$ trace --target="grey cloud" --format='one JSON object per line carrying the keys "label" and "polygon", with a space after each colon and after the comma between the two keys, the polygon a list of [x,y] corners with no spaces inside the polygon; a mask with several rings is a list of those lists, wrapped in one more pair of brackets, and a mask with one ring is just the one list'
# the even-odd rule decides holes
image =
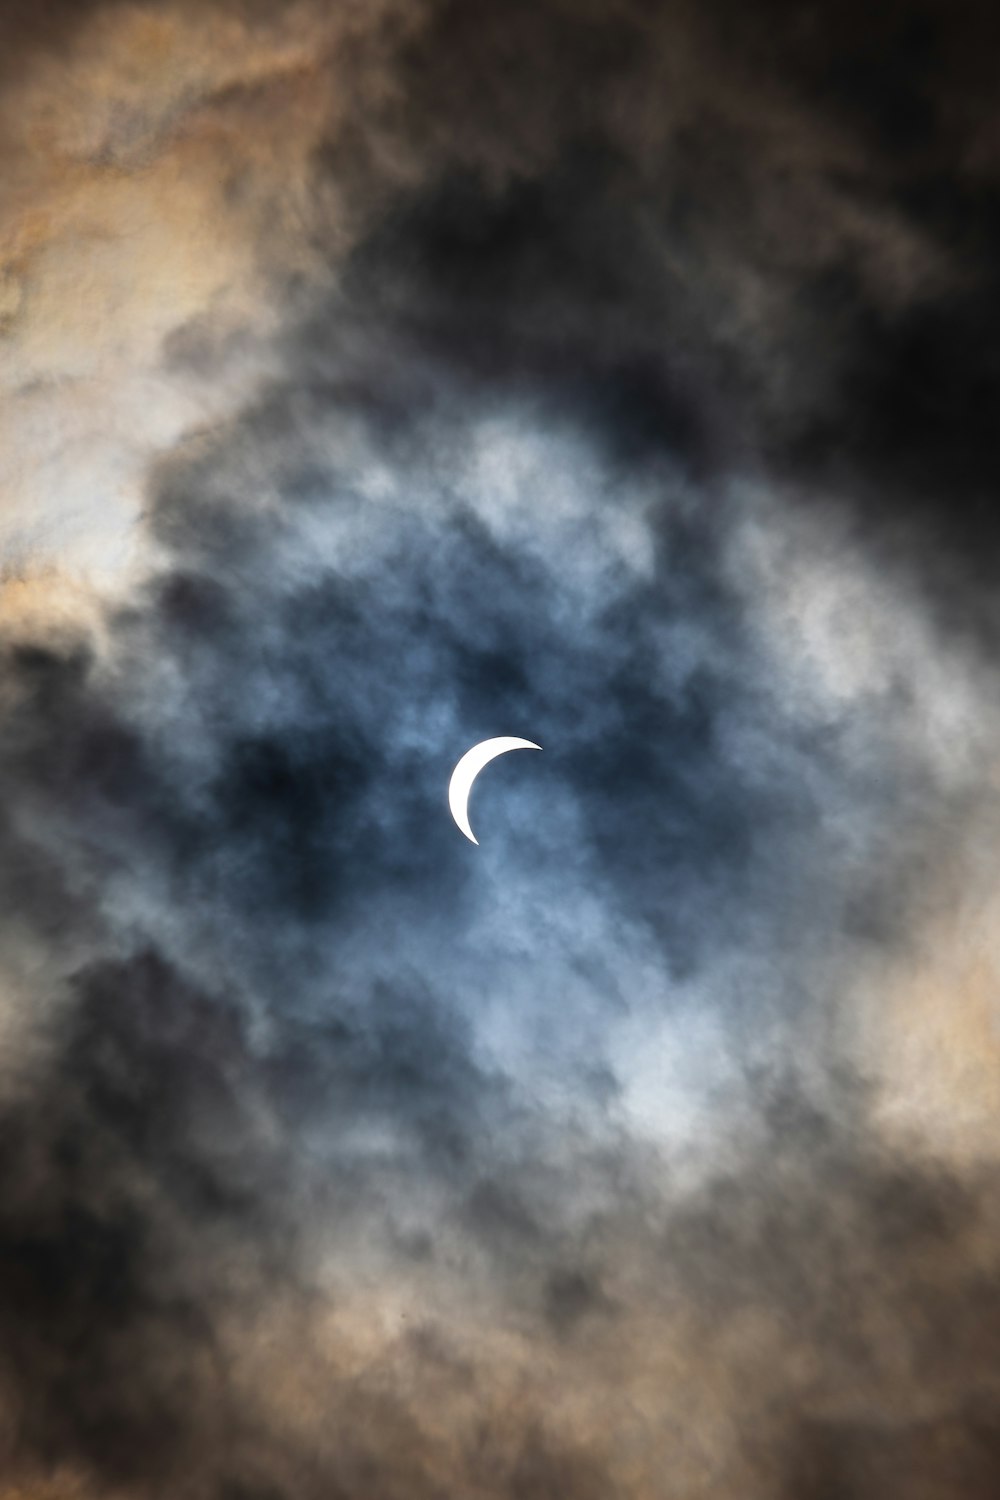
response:
{"label": "grey cloud", "polygon": [[[994,1448],[993,1186],[975,1171],[886,1157],[860,1061],[838,1035],[852,984],[869,962],[900,959],[984,798],[984,755],[949,761],[932,716],[951,665],[965,705],[989,654],[912,624],[949,578],[974,588],[989,471],[987,357],[963,354],[980,309],[989,316],[989,188],[951,212],[933,187],[934,87],[953,100],[965,45],[934,84],[932,7],[900,34],[853,6],[750,26],[743,9],[596,5],[432,6],[408,28],[355,38],[362,78],[347,124],[315,157],[312,238],[333,245],[316,286],[285,278],[275,374],[238,415],[187,438],[150,470],[145,524],[158,561],[125,601],[108,607],[103,644],[56,635],[11,643],[3,662],[4,943],[40,1008],[25,1072],[2,1091],[0,1358],[11,1400],[10,1473],[76,1468],[97,1486],[254,1500],[287,1495],[581,1497],[645,1493],[848,1496],[954,1488],[985,1494]],[[508,731],[540,740],[531,766],[498,763],[478,789],[479,851],[448,824],[443,795],[453,760],[474,739]],[[199,313],[162,350],[173,378],[239,361],[240,334]],[[808,635],[809,589],[839,591],[847,575],[862,581],[844,609],[888,615],[895,633]],[[737,556],[754,531],[792,537],[768,572]],[[945,229],[960,221],[975,251],[964,283]],[[879,547],[901,529],[908,562],[879,574]],[[330,191],[350,226],[350,254],[331,229]],[[922,505],[956,473],[956,508]],[[951,619],[990,616],[946,590]],[[899,41],[880,95],[878,52]],[[800,601],[775,627],[775,597]],[[801,541],[796,507],[818,518]],[[950,378],[927,393],[939,356]]]}

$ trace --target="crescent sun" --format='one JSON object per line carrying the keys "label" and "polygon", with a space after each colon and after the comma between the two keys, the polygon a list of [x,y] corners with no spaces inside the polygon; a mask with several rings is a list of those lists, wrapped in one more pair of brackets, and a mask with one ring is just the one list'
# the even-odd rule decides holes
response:
{"label": "crescent sun", "polygon": [[497,756],[515,749],[527,749],[540,750],[542,746],[518,737],[504,736],[488,739],[475,745],[462,756],[455,767],[450,780],[448,794],[449,805],[454,821],[463,834],[473,843],[479,845],[469,823],[468,804],[473,784],[480,771]]}

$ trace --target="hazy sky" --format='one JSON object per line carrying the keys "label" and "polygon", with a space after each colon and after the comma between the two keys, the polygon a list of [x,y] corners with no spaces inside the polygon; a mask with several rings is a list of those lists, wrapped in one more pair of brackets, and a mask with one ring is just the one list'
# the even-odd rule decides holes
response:
{"label": "hazy sky", "polygon": [[[995,102],[1000,23],[987,3],[777,3],[773,0],[168,0],[146,3],[0,5],[0,1500],[993,1500],[1000,1489],[1000,443],[1000,115]],[[473,792],[474,848],[448,817],[447,779],[468,746],[502,734],[544,747],[494,761]]]}

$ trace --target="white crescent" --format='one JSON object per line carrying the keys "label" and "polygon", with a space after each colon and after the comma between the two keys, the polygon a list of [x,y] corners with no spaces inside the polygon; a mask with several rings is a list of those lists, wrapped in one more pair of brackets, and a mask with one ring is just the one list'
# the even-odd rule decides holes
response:
{"label": "white crescent", "polygon": [[455,767],[450,780],[448,794],[449,806],[456,825],[471,842],[478,845],[469,823],[468,804],[473,784],[480,771],[497,756],[515,749],[527,749],[540,750],[542,746],[518,737],[505,736],[488,739],[475,745],[462,756]]}

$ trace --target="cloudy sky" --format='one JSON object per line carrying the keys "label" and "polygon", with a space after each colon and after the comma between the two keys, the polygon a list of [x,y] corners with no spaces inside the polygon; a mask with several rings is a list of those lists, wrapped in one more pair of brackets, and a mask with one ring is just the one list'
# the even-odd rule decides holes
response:
{"label": "cloudy sky", "polygon": [[[0,1500],[993,1500],[1000,1485],[1000,439],[1000,116],[995,103],[999,26],[985,2],[641,0],[6,0],[0,22]],[[447,779],[466,748],[496,734],[537,740],[543,753],[498,759],[476,784],[473,847],[448,817]]]}

